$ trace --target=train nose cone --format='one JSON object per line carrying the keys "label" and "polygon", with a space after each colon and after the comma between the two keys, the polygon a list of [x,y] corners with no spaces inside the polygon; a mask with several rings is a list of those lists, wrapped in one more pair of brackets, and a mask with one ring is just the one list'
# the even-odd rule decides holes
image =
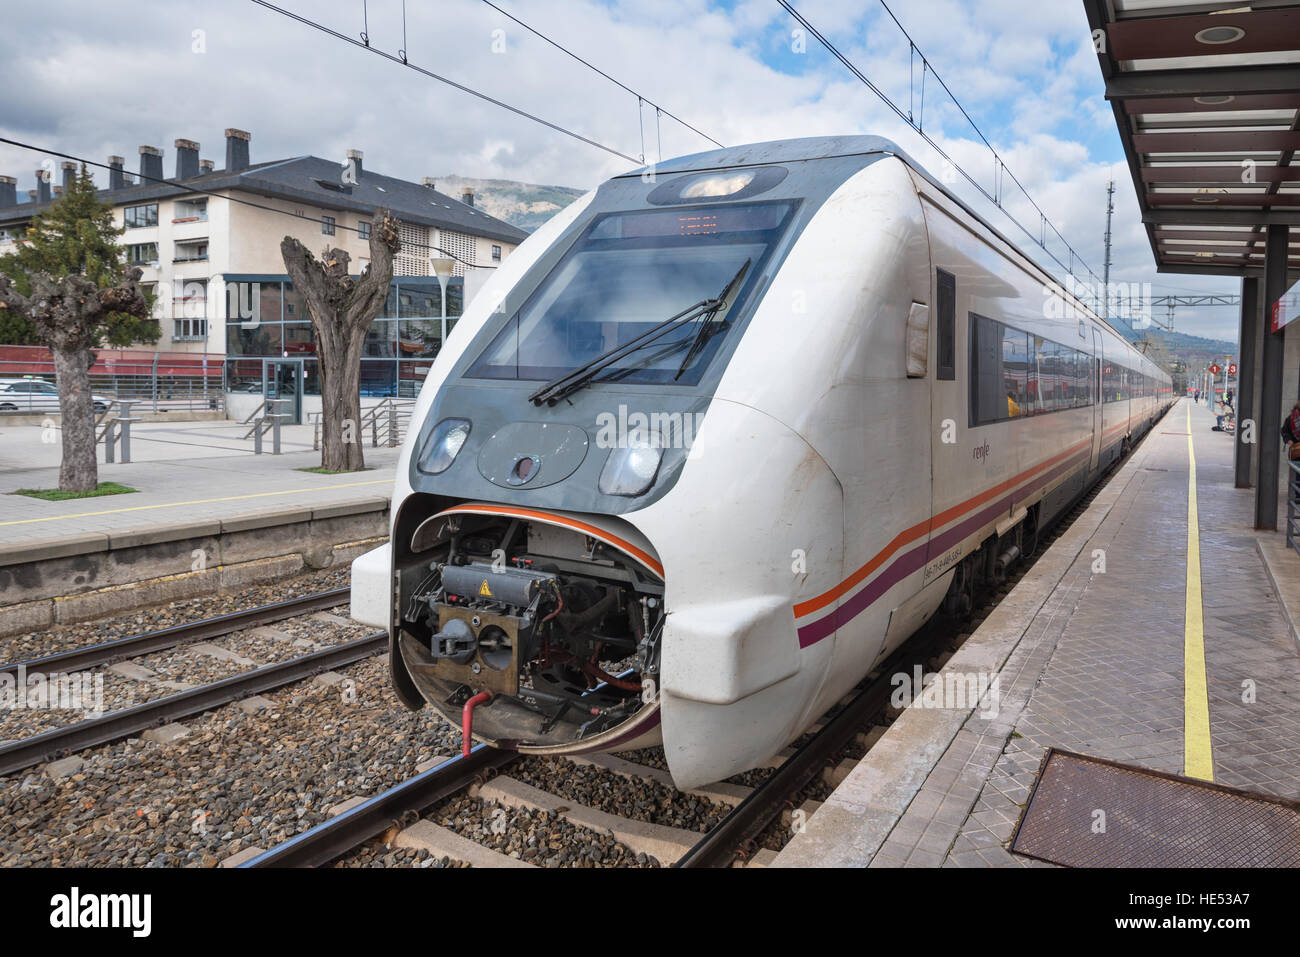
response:
{"label": "train nose cone", "polygon": [[486,440],[479,453],[477,464],[480,474],[491,483],[508,488],[540,488],[556,484],[572,475],[584,461],[589,447],[589,439],[585,430],[575,425],[560,423],[516,422],[500,428]]}

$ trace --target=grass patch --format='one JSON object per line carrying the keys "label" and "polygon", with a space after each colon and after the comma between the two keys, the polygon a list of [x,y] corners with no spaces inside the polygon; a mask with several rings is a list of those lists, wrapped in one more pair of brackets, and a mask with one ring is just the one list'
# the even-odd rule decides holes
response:
{"label": "grass patch", "polygon": [[361,471],[368,471],[373,470],[371,466],[358,470],[333,470],[318,466],[313,467],[298,467],[294,470],[327,475],[352,474]]}
{"label": "grass patch", "polygon": [[66,491],[58,489],[19,489],[10,494],[22,495],[49,501],[58,501],[130,493],[134,493],[138,490],[113,482],[102,482],[93,490],[84,492]]}

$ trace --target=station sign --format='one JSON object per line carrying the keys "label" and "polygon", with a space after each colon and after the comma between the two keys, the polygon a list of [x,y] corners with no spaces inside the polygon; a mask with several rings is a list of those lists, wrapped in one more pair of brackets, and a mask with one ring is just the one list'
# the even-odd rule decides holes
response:
{"label": "station sign", "polygon": [[1228,375],[1233,376],[1237,375],[1238,368],[1235,363],[1230,363],[1228,366]]}
{"label": "station sign", "polygon": [[1209,372],[1213,375],[1218,375],[1221,371],[1221,367],[1216,363],[1214,363],[1209,366]]}

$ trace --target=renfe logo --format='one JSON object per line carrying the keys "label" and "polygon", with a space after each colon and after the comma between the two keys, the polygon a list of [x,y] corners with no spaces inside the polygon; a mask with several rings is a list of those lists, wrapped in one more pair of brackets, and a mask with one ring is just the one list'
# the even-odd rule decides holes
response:
{"label": "renfe logo", "polygon": [[977,461],[981,461],[987,459],[990,448],[989,444],[986,440],[982,445],[973,448],[973,458]]}
{"label": "renfe logo", "polygon": [[137,938],[148,937],[151,931],[151,894],[82,894],[75,885],[69,893],[52,896],[50,923],[53,928],[115,928],[130,927]]}

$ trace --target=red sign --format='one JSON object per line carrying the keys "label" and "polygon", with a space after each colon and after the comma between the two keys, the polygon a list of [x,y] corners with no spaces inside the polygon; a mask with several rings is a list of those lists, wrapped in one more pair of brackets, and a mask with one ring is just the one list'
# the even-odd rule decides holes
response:
{"label": "red sign", "polygon": [[1221,367],[1216,363],[1209,365],[1209,370],[1212,375],[1217,375],[1221,372]]}
{"label": "red sign", "polygon": [[1228,376],[1235,376],[1237,373],[1237,365],[1234,363],[1230,363],[1228,367]]}

